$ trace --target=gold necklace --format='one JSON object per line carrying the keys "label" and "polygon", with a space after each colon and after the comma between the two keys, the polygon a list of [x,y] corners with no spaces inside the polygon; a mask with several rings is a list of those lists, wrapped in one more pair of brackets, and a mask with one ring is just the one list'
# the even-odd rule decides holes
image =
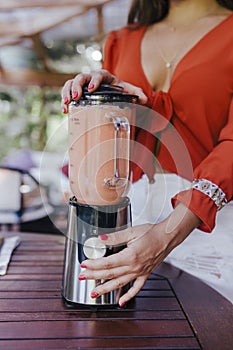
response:
{"label": "gold necklace", "polygon": [[[160,56],[163,61],[164,61],[166,69],[168,70],[168,78],[170,77],[171,73],[171,69],[173,66],[174,62],[178,55],[180,51],[185,45],[186,44],[188,39],[190,39],[190,37],[186,37],[188,38],[184,41],[182,46],[175,52],[173,56],[169,59],[166,57],[165,56],[163,51],[160,45],[159,46],[157,41],[156,40],[156,45]],[[169,31],[171,32],[175,32],[177,29],[174,25],[170,24],[168,24]],[[213,9],[206,14],[206,15],[199,18],[195,21],[198,21],[212,14],[213,14]],[[159,36],[158,30],[157,32],[158,36]],[[192,32],[192,29],[189,31]]]}
{"label": "gold necklace", "polygon": [[[158,41],[156,41],[156,45],[158,50],[158,52],[161,58],[165,64],[166,69],[169,71],[170,71],[173,66],[173,64],[179,53],[181,49],[180,47],[176,52],[175,52],[173,56],[168,59],[164,54],[164,53],[161,47],[158,43]],[[185,46],[186,41],[185,41],[182,46],[182,47]],[[176,29],[175,27],[172,31],[174,32]]]}
{"label": "gold necklace", "polygon": [[173,57],[168,60],[164,55],[162,50],[161,47],[158,46],[159,54],[162,59],[164,62],[165,63],[165,67],[169,70],[172,68],[173,64],[173,63],[179,52],[179,51],[176,52],[173,56]]}

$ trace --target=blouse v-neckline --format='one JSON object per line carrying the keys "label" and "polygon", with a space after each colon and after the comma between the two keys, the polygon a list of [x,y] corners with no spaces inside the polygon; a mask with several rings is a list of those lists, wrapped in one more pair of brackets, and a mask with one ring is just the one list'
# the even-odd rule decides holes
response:
{"label": "blouse v-neckline", "polygon": [[161,90],[154,90],[146,75],[142,65],[141,48],[143,38],[147,28],[147,26],[142,27],[142,30],[140,38],[140,43],[138,46],[139,53],[140,67],[141,70],[145,80],[149,88],[153,90],[155,92],[157,91],[161,91],[164,93],[169,93],[170,90],[174,82],[178,76],[179,71],[180,71],[184,61],[186,61],[189,56],[210,36],[216,31],[220,28],[233,17],[233,13],[230,14],[230,15],[225,18],[215,26],[206,33],[188,50],[181,58],[176,65],[172,74],[170,82],[170,85],[167,91]]}

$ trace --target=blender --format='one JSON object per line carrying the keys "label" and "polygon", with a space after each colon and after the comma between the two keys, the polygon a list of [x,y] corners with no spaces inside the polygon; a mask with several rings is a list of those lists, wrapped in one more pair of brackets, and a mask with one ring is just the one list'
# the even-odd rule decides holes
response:
{"label": "blender", "polygon": [[107,234],[122,230],[132,225],[130,200],[127,196],[130,185],[130,143],[135,117],[135,107],[138,102],[138,96],[124,93],[122,87],[102,84],[95,92],[90,93],[84,85],[82,96],[78,101],[72,100],[69,106],[68,122],[69,142],[69,180],[72,193],[69,204],[68,224],[66,238],[62,293],[63,297],[68,304],[79,304],[92,306],[111,305],[118,305],[119,297],[130,287],[128,285],[95,298],[91,298],[91,292],[96,286],[106,281],[100,280],[78,280],[78,276],[82,272],[81,263],[87,259],[94,259],[111,255],[120,251],[125,245],[115,247],[106,245],[97,237],[101,234]]}

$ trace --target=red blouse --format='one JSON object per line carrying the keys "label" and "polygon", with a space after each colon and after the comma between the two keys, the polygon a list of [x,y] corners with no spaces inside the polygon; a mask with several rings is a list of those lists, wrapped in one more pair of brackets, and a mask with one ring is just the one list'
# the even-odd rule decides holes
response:
{"label": "red blouse", "polygon": [[[140,49],[145,27],[133,30],[126,28],[111,32],[108,37],[105,48],[105,59],[102,67],[121,79],[142,88],[144,92],[148,97],[148,104],[151,108],[164,116],[166,122],[158,123],[153,121],[150,125],[150,133],[143,130],[137,134],[137,141],[143,144],[151,152],[141,152],[137,154],[138,163],[150,178],[154,173],[153,156],[156,140],[155,136],[161,131],[161,140],[157,159],[163,168],[191,180],[195,179],[206,179],[219,186],[226,195],[227,202],[231,200],[233,195],[233,101],[232,97],[233,91],[233,13],[213,29],[208,32],[181,60],[174,71],[168,92],[154,91],[148,81],[142,67]],[[203,222],[200,228],[209,233],[214,227],[217,207],[211,198],[198,190],[181,191],[173,200],[173,204],[178,200],[188,206]],[[136,166],[134,172],[134,180],[138,179],[143,172]]]}

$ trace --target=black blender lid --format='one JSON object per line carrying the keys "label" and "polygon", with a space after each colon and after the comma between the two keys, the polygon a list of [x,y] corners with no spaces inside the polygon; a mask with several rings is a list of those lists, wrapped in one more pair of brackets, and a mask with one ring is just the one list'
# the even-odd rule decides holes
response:
{"label": "black blender lid", "polygon": [[[93,91],[91,94],[105,93],[124,93],[123,91],[123,87],[117,85],[105,84],[100,84],[100,85],[97,90]],[[84,95],[86,93],[90,94],[90,93],[88,90],[88,84],[85,84],[83,87],[83,91]]]}
{"label": "black blender lid", "polygon": [[96,90],[92,92],[88,91],[88,86],[86,83],[83,87],[83,91],[80,100],[91,100],[93,101],[98,100],[104,102],[113,101],[137,103],[139,99],[137,95],[129,94],[124,92],[123,88],[117,85],[105,84],[100,84],[100,85],[97,90]]}

